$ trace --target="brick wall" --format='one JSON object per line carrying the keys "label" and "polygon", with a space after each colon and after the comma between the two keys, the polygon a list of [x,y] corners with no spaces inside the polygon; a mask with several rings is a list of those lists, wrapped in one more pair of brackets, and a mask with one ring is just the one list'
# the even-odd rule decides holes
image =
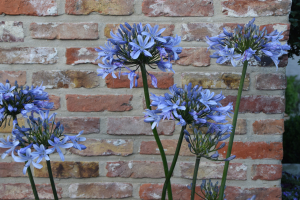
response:
{"label": "brick wall", "polygon": [[[60,197],[64,199],[77,198],[96,198],[159,199],[164,179],[162,163],[149,124],[143,123],[143,90],[139,81],[138,88],[129,89],[129,82],[126,77],[115,79],[108,77],[104,80],[97,76],[96,47],[105,43],[111,29],[116,30],[119,23],[127,22],[131,23],[138,22],[157,24],[166,28],[165,35],[181,35],[183,51],[173,68],[177,73],[166,73],[154,70],[158,79],[158,89],[149,89],[156,94],[163,94],[173,84],[199,83],[216,92],[222,91],[227,97],[223,102],[235,101],[242,67],[233,68],[229,65],[217,65],[206,50],[205,36],[218,35],[224,26],[230,30],[238,24],[244,24],[256,16],[256,24],[262,27],[267,26],[268,32],[276,29],[284,32],[284,43],[288,38],[289,30],[288,15],[292,0],[176,0],[12,0],[0,2],[0,80],[3,84],[7,78],[12,82],[17,79],[20,85],[44,84],[55,103],[55,111],[64,125],[66,134],[76,134],[82,129],[87,138],[85,151],[70,150],[65,152],[66,162],[61,162],[57,153],[51,157],[54,175]],[[282,145],[285,79],[285,67],[287,63],[287,57],[282,57],[278,72],[273,63],[267,60],[260,64],[248,68],[233,151],[237,158],[232,161],[229,171],[226,191],[228,199],[244,200],[256,193],[259,200],[272,200],[281,199],[280,181],[282,168],[281,163],[283,152]],[[13,163],[12,157],[0,161],[0,199],[16,199],[33,198],[28,178],[22,174],[23,163]],[[194,160],[184,142],[172,180],[175,199],[189,199],[190,192],[184,185],[191,183]],[[166,121],[161,124],[158,130],[169,161],[171,162],[180,128],[171,121]],[[210,178],[215,181],[222,179],[223,163],[203,161],[197,178]],[[51,199],[52,193],[45,166],[42,170],[33,170],[40,198]],[[1,128],[1,138],[9,133],[9,128]],[[227,152],[219,152],[224,156]]]}

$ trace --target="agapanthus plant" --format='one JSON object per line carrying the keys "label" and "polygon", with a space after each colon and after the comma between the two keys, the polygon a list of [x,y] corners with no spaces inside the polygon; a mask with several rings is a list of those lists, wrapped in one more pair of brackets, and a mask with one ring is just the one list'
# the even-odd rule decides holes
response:
{"label": "agapanthus plant", "polygon": [[[149,23],[144,26],[141,23],[130,25],[126,22],[123,27],[122,23],[116,34],[112,30],[110,33],[112,38],[108,40],[104,47],[100,46],[100,49],[95,49],[99,54],[97,59],[101,59],[103,63],[99,63],[98,76],[102,76],[104,79],[109,73],[114,78],[116,78],[122,74],[127,75],[130,82],[130,89],[134,86],[137,87],[139,75],[139,70],[141,71],[146,105],[149,110],[151,110],[150,103],[147,79],[147,74],[151,80],[152,86],[157,87],[157,80],[155,76],[147,71],[147,67],[153,69],[157,68],[164,72],[169,71],[174,72],[171,61],[178,60],[179,58],[178,54],[180,54],[183,48],[178,46],[181,41],[180,37],[176,35],[175,37],[161,35],[165,29],[165,28],[159,30],[156,24],[153,28]],[[167,176],[168,172],[168,166],[164,150],[157,132],[156,128],[154,128],[153,133],[161,155],[163,163],[165,175]],[[168,196],[170,200],[172,200],[171,184],[168,187]],[[123,68],[126,72],[120,72]]]}
{"label": "agapanthus plant", "polygon": [[[10,153],[15,162],[25,162],[25,165],[23,169],[23,174],[29,173],[28,167],[32,164],[35,168],[40,169],[43,167],[40,163],[44,158],[46,160],[49,176],[54,196],[56,200],[58,199],[54,182],[51,169],[50,160],[50,155],[56,151],[59,155],[62,161],[64,161],[64,156],[61,149],[70,148],[72,147],[77,149],[82,150],[86,148],[83,144],[78,144],[79,141],[83,141],[87,140],[83,137],[79,137],[84,131],[79,132],[79,134],[75,136],[69,136],[63,134],[64,128],[59,122],[55,123],[56,112],[49,116],[49,110],[45,111],[47,112],[39,111],[39,117],[35,118],[31,115],[27,120],[28,128],[21,127],[16,124],[12,132],[12,136],[7,136],[7,140],[0,138],[0,147],[5,148],[10,148],[6,152],[2,154],[3,160],[7,154]],[[16,147],[22,147],[17,150]],[[18,156],[14,154],[16,152]]]}
{"label": "agapanthus plant", "polygon": [[[262,56],[270,57],[278,70],[279,57],[283,55],[288,53],[287,50],[289,50],[290,46],[286,44],[282,44],[279,40],[283,38],[282,33],[275,30],[268,34],[266,28],[264,28],[260,31],[258,26],[254,24],[255,19],[253,19],[243,27],[239,25],[235,28],[233,33],[228,32],[225,27],[222,34],[212,37],[207,37],[207,42],[209,45],[208,49],[217,50],[210,56],[213,58],[217,58],[217,63],[222,64],[226,62],[226,61],[230,61],[233,66],[237,66],[237,62],[243,63],[243,69],[238,92],[234,115],[233,120],[233,126],[232,131],[229,142],[227,153],[228,158],[231,154],[232,146],[235,132],[238,113],[241,97],[244,81],[249,60],[250,61],[253,59],[260,62]],[[224,189],[229,165],[229,161],[225,162],[225,163],[221,186],[220,189],[220,194],[224,194]],[[222,195],[220,195],[219,200],[223,200]]]}
{"label": "agapanthus plant", "polygon": [[[218,160],[218,155],[217,150],[224,147],[225,143],[222,144],[217,148],[218,143],[228,138],[230,134],[232,127],[230,124],[223,124],[227,122],[226,118],[232,110],[232,103],[230,103],[226,106],[223,107],[220,101],[225,98],[221,93],[216,95],[212,92],[197,85],[193,87],[191,83],[182,88],[178,88],[175,84],[169,89],[171,93],[165,93],[164,96],[157,96],[154,94],[150,95],[152,101],[151,106],[156,106],[157,110],[151,110],[147,109],[144,116],[147,117],[144,121],[153,123],[152,128],[159,125],[160,120],[171,119],[178,121],[178,125],[182,126],[180,135],[174,157],[167,177],[163,188],[162,199],[165,199],[166,189],[176,164],[183,138],[186,137],[190,151],[197,156],[195,169],[198,169],[200,162],[200,158],[203,157],[214,161]],[[193,139],[186,129],[187,126],[192,126],[194,130],[194,137]],[[197,170],[194,174],[194,180],[196,183]],[[232,156],[224,160],[231,160],[236,156]],[[195,190],[193,187],[192,197]],[[206,132],[202,134],[201,130]]]}

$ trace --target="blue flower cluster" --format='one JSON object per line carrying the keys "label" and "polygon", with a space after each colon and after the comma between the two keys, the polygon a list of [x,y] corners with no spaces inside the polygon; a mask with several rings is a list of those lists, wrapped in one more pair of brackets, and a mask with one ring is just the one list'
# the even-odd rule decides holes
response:
{"label": "blue flower cluster", "polygon": [[0,82],[0,127],[4,121],[5,123],[8,116],[15,117],[21,113],[23,117],[27,117],[28,113],[38,113],[42,110],[50,109],[53,107],[53,103],[46,101],[49,100],[48,93],[43,90],[46,88],[41,85],[36,87],[31,86],[31,88],[27,86],[25,88],[17,86],[19,85],[15,81],[15,86],[11,86],[8,80],[7,80],[5,85]]}
{"label": "blue flower cluster", "polygon": [[222,64],[226,62],[226,61],[230,61],[233,66],[237,66],[237,61],[242,61],[243,63],[246,59],[248,61],[253,58],[260,62],[263,55],[270,57],[278,68],[279,59],[278,58],[283,55],[288,53],[287,50],[289,50],[290,46],[286,44],[282,45],[279,40],[283,38],[282,33],[276,30],[268,34],[265,26],[260,32],[259,26],[254,25],[255,18],[243,27],[238,24],[233,33],[228,32],[224,27],[222,33],[217,36],[211,37],[206,37],[209,45],[208,49],[216,50],[211,57],[213,58],[217,58],[217,63]]}
{"label": "blue flower cluster", "polygon": [[[178,55],[182,52],[182,47],[178,47],[178,46],[182,39],[178,36],[174,37],[168,36],[160,36],[165,29],[165,28],[158,30],[158,24],[153,27],[148,23],[144,26],[140,23],[132,26],[125,22],[124,27],[122,24],[115,35],[112,30],[110,33],[112,38],[108,40],[104,47],[100,45],[100,49],[95,48],[99,55],[97,59],[102,59],[103,64],[99,63],[98,76],[102,76],[103,79],[109,74],[111,74],[113,78],[117,78],[114,72],[119,72],[119,77],[121,74],[121,69],[124,68],[130,71],[123,74],[124,75],[128,75],[128,79],[130,80],[130,88],[132,88],[135,81],[135,85],[137,88],[137,83],[138,75],[137,71],[140,67],[144,67],[147,65],[153,69],[155,64],[161,70],[165,72],[166,70],[174,72],[171,61],[180,59]],[[155,76],[148,73],[151,78],[153,87],[157,87],[157,80]]]}
{"label": "blue flower cluster", "polygon": [[[0,147],[9,149],[3,153],[1,157],[4,159],[10,152],[15,162],[26,162],[22,172],[25,174],[28,167],[32,164],[36,168],[40,169],[43,166],[39,163],[45,158],[45,160],[50,160],[49,155],[56,151],[59,155],[62,161],[64,161],[64,156],[60,148],[69,148],[73,147],[77,149],[82,150],[87,148],[83,145],[78,143],[78,142],[87,140],[83,137],[79,137],[83,132],[82,130],[78,135],[74,136],[63,135],[64,127],[59,122],[55,123],[55,119],[56,113],[49,116],[49,110],[45,111],[47,112],[39,111],[40,116],[37,119],[31,116],[27,119],[27,123],[30,128],[20,127],[16,124],[12,132],[12,137],[8,136],[6,140],[0,137]],[[19,146],[22,147],[18,150],[15,148]],[[13,153],[17,151],[18,157]],[[32,146],[35,151],[31,152]]]}
{"label": "blue flower cluster", "polygon": [[300,175],[294,175],[287,172],[283,172],[282,175],[281,185],[282,189],[282,199],[285,200],[296,200],[300,199]]}

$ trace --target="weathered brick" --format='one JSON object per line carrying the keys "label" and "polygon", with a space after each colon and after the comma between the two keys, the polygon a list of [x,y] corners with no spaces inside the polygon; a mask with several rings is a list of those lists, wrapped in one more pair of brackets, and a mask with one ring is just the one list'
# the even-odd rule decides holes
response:
{"label": "weathered brick", "polygon": [[[157,89],[167,89],[174,84],[174,73],[160,72],[148,72],[153,75],[157,78]],[[113,78],[111,74],[110,74],[105,77],[105,81],[108,88],[130,88],[130,80],[129,80],[127,75],[121,75],[120,78]],[[138,80],[137,88],[143,87],[142,77],[141,73],[139,73],[139,77],[140,77]],[[149,76],[147,76],[147,81],[149,89],[150,88],[155,88],[151,83],[151,77]],[[134,82],[135,84],[136,77],[134,77]],[[116,76],[118,76],[118,73],[116,73]]]}
{"label": "weathered brick", "polygon": [[[159,155],[160,153],[157,145],[155,141],[142,141],[140,147],[140,154],[153,155]],[[166,155],[174,155],[177,145],[178,141],[176,140],[161,140],[161,142],[162,144]],[[184,140],[181,147],[180,154],[180,155],[187,156],[192,155],[188,148],[187,142]]]}
{"label": "weathered brick", "polygon": [[54,104],[53,108],[50,110],[53,110],[51,111],[56,110],[60,108],[60,97],[55,95],[49,95],[49,100],[50,98],[49,102],[53,102]]}
{"label": "weathered brick", "polygon": [[[32,189],[30,184],[20,183],[3,183],[1,184],[0,185],[0,199],[4,200],[5,199],[9,199],[13,200],[20,199],[35,199],[33,194]],[[54,199],[52,191],[51,186],[50,184],[36,184],[37,193],[41,199]],[[56,185],[56,189],[58,197],[58,198],[62,198],[62,192],[63,194],[62,188]]]}
{"label": "weathered brick", "polygon": [[22,22],[6,21],[0,21],[0,42],[24,42],[24,35],[23,24]]}
{"label": "weathered brick", "polygon": [[57,57],[58,59],[56,48],[44,47],[14,47],[12,48],[0,48],[0,64],[53,64],[57,62]]}
{"label": "weathered brick", "polygon": [[177,64],[185,66],[190,65],[197,67],[205,67],[210,65],[210,52],[206,50],[208,49],[206,48],[183,48],[182,52],[179,55],[180,59],[176,61],[176,65]]}
{"label": "weathered brick", "polygon": [[280,164],[253,164],[251,170],[251,179],[254,180],[260,179],[261,180],[276,180],[281,179],[282,175],[282,165]]}
{"label": "weathered brick", "polygon": [[1,1],[0,4],[0,14],[13,15],[27,15],[40,16],[57,15],[57,5],[56,0],[29,0],[31,1],[25,0],[11,0],[9,1]]}
{"label": "weathered brick", "polygon": [[[237,159],[249,159],[247,158],[254,159],[271,159],[282,160],[283,156],[283,151],[282,142],[268,142],[270,143],[262,142],[234,142],[233,145],[231,154],[236,156]],[[226,142],[226,146],[222,149],[218,151],[223,158],[227,156],[226,155],[227,150],[228,142]]]}
{"label": "weathered brick", "polygon": [[153,17],[162,16],[212,16],[214,15],[214,11],[213,0],[204,0],[200,1],[196,0],[183,0],[179,1],[165,0],[158,1],[154,0],[144,0],[142,4],[142,12],[147,16]]}
{"label": "weathered brick", "polygon": [[[65,162],[59,161],[51,161],[51,167],[53,175],[53,177],[58,178],[85,178],[98,177],[99,175],[99,163],[97,162],[83,162],[63,161]],[[34,175],[35,177],[39,177],[48,178],[49,176],[46,162],[42,162],[39,164],[43,164],[43,168],[40,169],[34,168]]]}
{"label": "weathered brick", "polygon": [[279,74],[275,73],[273,74],[258,74],[256,77],[256,89],[259,90],[282,90],[286,88],[286,85],[287,83],[285,74]]}
{"label": "weathered brick", "polygon": [[96,48],[89,47],[87,48],[68,48],[67,47],[65,57],[66,55],[66,64],[72,65],[81,64],[85,64],[87,63],[96,64],[100,62],[95,60],[98,56],[98,54],[95,49]]}
{"label": "weathered brick", "polygon": [[106,182],[102,182],[104,183],[75,183],[70,185],[69,190],[69,194],[70,198],[82,198],[89,199],[91,198],[96,199],[94,198],[101,199],[108,199],[112,198],[117,199],[131,197],[133,192],[133,188],[132,184],[128,183],[124,183],[116,182],[112,183]]}
{"label": "weathered brick", "polygon": [[78,88],[82,87],[87,88],[94,88],[98,86],[99,86],[99,77],[98,77],[96,72],[92,71],[82,71],[68,70],[64,71],[57,70],[53,71],[42,71],[34,72],[32,76],[32,84],[35,85],[39,85],[43,84],[46,88],[52,89],[65,88]]}
{"label": "weathered brick", "polygon": [[73,112],[98,112],[103,111],[105,110],[114,112],[115,111],[127,111],[132,110],[132,107],[130,103],[133,97],[133,95],[84,95],[68,94],[66,95],[67,107],[68,111]]}
{"label": "weathered brick", "polygon": [[[269,114],[283,113],[285,109],[285,100],[283,96],[279,97],[277,96],[268,96],[256,95],[253,95],[249,96],[242,96],[240,105],[239,110],[240,113],[250,112],[251,113],[257,113],[261,112]],[[226,105],[230,102],[233,102],[233,109],[235,109],[236,100],[236,96],[233,96],[229,95],[224,99],[220,102],[224,105]]]}
{"label": "weathered brick", "polygon": [[65,12],[68,14],[79,15],[86,15],[91,13],[92,12],[97,12],[103,15],[129,15],[133,14],[134,10],[134,0],[82,0],[66,0],[65,8]]}
{"label": "weathered brick", "polygon": [[110,155],[127,156],[132,154],[133,152],[133,140],[113,139],[87,139],[86,141],[82,142],[81,143],[85,145],[87,147],[85,150],[81,150],[81,151],[71,147],[70,152],[72,153],[83,156],[106,156]]}
{"label": "weathered brick", "polygon": [[[109,117],[108,119],[107,130],[107,134],[114,135],[153,135],[150,123],[145,123],[144,121],[145,117],[129,117],[115,118]],[[173,133],[175,129],[175,122],[172,120],[165,120],[161,122],[160,121],[160,125],[157,129],[159,135],[173,135]]]}
{"label": "weathered brick", "polygon": [[[229,73],[219,72],[209,73],[200,72],[196,73],[182,73],[182,86],[192,83],[193,86],[198,85],[202,86],[203,88],[216,89],[238,89],[239,87],[241,77],[241,73]],[[246,74],[243,90],[249,90],[250,81],[250,77],[249,74]]]}
{"label": "weathered brick", "polygon": [[18,85],[21,86],[26,84],[26,71],[0,71],[0,82],[3,84],[5,84],[6,80],[9,80],[10,84],[13,85],[15,84],[15,81],[17,81]]}
{"label": "weathered brick", "polygon": [[64,133],[73,134],[77,134],[82,130],[84,130],[83,134],[98,133],[99,133],[100,129],[100,118],[92,117],[56,117],[56,121],[60,121],[62,125],[63,123],[64,129]]}
{"label": "weathered brick", "polygon": [[[224,162],[220,162],[216,163],[216,162],[211,163],[205,162],[200,162],[199,171],[198,169],[197,179],[222,179],[224,166]],[[247,180],[247,166],[241,163],[230,163],[228,172],[227,176],[227,180]],[[194,169],[195,164],[193,163],[186,163],[182,162],[180,163],[181,173],[181,177],[191,179],[193,179]]]}
{"label": "weathered brick", "polygon": [[12,162],[10,163],[0,162],[0,177],[25,177],[27,176],[27,172],[25,176],[23,173],[23,169],[25,164],[23,163]]}
{"label": "weathered brick", "polygon": [[[1,127],[0,125],[0,132],[3,133],[10,133],[12,132],[13,124],[11,119],[10,123],[7,123],[9,122],[9,118],[6,124],[5,126],[5,122]],[[21,127],[25,125],[25,123],[24,118],[18,118],[18,125]]]}
{"label": "weathered brick", "polygon": [[275,24],[270,24],[262,25],[260,26],[260,30],[262,30],[265,26],[268,33],[270,33],[274,31],[275,30],[280,31],[278,32],[283,32],[282,34],[284,37],[280,40],[287,40],[289,39],[290,25],[289,23],[273,23]]}
{"label": "weathered brick", "polygon": [[[142,184],[140,187],[139,194],[140,198],[144,200],[148,200],[161,199],[162,190],[163,188],[163,184],[154,184],[149,183],[145,184]],[[184,200],[191,199],[191,190],[190,190],[185,186],[187,185],[172,184],[172,191],[173,199],[176,200]],[[200,188],[198,185],[196,188],[196,192],[199,194],[201,194]],[[194,200],[200,200],[203,199],[198,196],[196,194]]]}
{"label": "weathered brick", "polygon": [[256,199],[259,200],[281,200],[281,188],[274,187],[270,188],[264,188],[266,187],[258,188],[244,188],[229,186],[227,186],[225,190],[226,199],[235,200],[241,200],[250,198],[254,195],[256,195]]}
{"label": "weathered brick", "polygon": [[273,16],[288,15],[290,11],[292,1],[288,0],[279,0],[281,1],[273,0],[256,1],[240,0],[226,0],[228,1],[223,1],[221,2],[222,8],[222,12],[226,15],[234,17],[248,17],[269,16]]}
{"label": "weathered brick", "polygon": [[111,177],[136,178],[163,178],[165,177],[164,170],[162,162],[146,161],[119,161],[117,162],[107,162],[106,168],[108,171],[106,175],[107,177]]}
{"label": "weathered brick", "polygon": [[263,120],[255,121],[253,124],[253,130],[254,134],[263,135],[276,134],[280,134],[280,135],[284,133],[284,119],[277,120],[275,119],[266,119],[268,120]]}
{"label": "weathered brick", "polygon": [[30,25],[31,37],[35,39],[88,39],[97,39],[99,38],[98,33],[98,23],[65,23],[53,22],[51,23],[31,23]]}
{"label": "weathered brick", "polygon": [[[231,32],[236,28],[238,24],[237,23],[189,23],[185,24],[182,24],[181,29],[182,40],[187,41],[201,41],[205,42],[206,40],[206,36],[210,36],[209,37],[218,35],[222,32],[224,27],[228,30],[227,31]],[[239,24],[239,25],[243,26],[243,24]]]}
{"label": "weathered brick", "polygon": [[[166,30],[160,35],[165,36],[172,36],[173,34],[173,33],[175,26],[174,24],[161,24],[153,23],[149,23],[153,28],[155,25],[159,25],[159,29],[165,28]],[[110,33],[111,30],[116,34],[120,24],[106,24],[105,28],[104,29],[104,34],[107,38],[111,38]],[[129,23],[131,26],[135,23]],[[145,26],[146,24],[144,23],[141,25]]]}

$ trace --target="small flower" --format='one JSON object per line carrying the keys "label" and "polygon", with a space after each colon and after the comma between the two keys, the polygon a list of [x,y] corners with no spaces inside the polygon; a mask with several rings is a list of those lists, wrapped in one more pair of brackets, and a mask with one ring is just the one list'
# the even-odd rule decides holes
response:
{"label": "small flower", "polygon": [[154,41],[149,41],[150,37],[148,35],[143,41],[143,37],[140,35],[137,36],[138,43],[134,42],[129,42],[130,46],[131,44],[133,48],[133,50],[130,54],[132,58],[133,59],[137,59],[142,52],[143,52],[145,56],[152,57],[151,53],[150,52],[145,49],[147,49],[151,48],[154,44]]}
{"label": "small flower", "polygon": [[2,138],[0,138],[0,147],[3,148],[10,148],[2,154],[1,158],[4,159],[11,151],[13,155],[13,152],[16,147],[16,145],[17,147],[19,143],[20,142],[14,139],[11,142],[10,137],[11,136],[7,136],[7,140],[6,141]]}
{"label": "small flower", "polygon": [[31,150],[29,147],[27,150],[26,148],[26,154],[24,155],[18,151],[18,153],[19,157],[18,157],[13,154],[12,155],[12,156],[16,163],[17,162],[27,162],[24,167],[23,169],[23,173],[25,176],[27,168],[29,167],[31,163],[32,163],[35,168],[40,169],[43,167],[42,165],[34,162],[33,160],[36,159],[36,155],[32,155]]}
{"label": "small flower", "polygon": [[54,148],[50,149],[45,149],[44,145],[42,144],[39,146],[35,144],[33,144],[33,146],[36,151],[37,152],[33,152],[30,154],[34,157],[37,157],[38,158],[36,162],[36,163],[40,163],[43,158],[45,158],[48,162],[50,159],[48,155],[54,152],[55,149]]}
{"label": "small flower", "polygon": [[52,146],[54,147],[50,149],[52,149],[57,151],[62,161],[64,161],[64,156],[61,150],[59,149],[62,148],[69,148],[73,146],[73,144],[71,143],[65,143],[70,139],[66,136],[61,142],[60,139],[56,137],[54,137],[54,141],[48,140],[48,143]]}
{"label": "small flower", "polygon": [[160,26],[156,25],[152,28],[148,23],[147,25],[148,30],[149,28],[149,32],[144,31],[143,33],[142,31],[142,35],[149,36],[151,39],[159,41],[163,43],[166,43],[166,40],[164,38],[160,37],[161,33],[166,29],[164,28],[158,31],[158,27]]}
{"label": "small flower", "polygon": [[151,127],[153,129],[154,129],[156,125],[158,127],[160,120],[162,120],[162,115],[156,115],[162,112],[157,110],[152,110],[146,109],[146,112],[144,112],[146,118],[147,117],[149,118],[144,119],[144,122],[148,123],[152,122],[150,123],[154,122],[153,123]]}
{"label": "small flower", "polygon": [[78,142],[84,141],[87,139],[84,137],[77,137],[80,136],[83,132],[84,131],[80,131],[78,135],[74,136],[70,136],[64,135],[67,136],[72,143],[73,143],[73,147],[77,149],[82,150],[86,149],[86,146],[82,145],[83,144],[78,144]]}

